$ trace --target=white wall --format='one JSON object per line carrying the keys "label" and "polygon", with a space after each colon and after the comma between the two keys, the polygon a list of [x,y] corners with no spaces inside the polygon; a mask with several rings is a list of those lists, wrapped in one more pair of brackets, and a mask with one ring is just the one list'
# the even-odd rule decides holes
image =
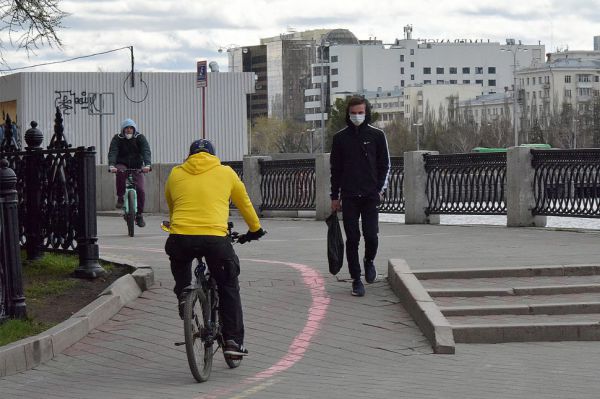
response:
{"label": "white wall", "polygon": [[[67,141],[74,146],[94,146],[98,152],[98,162],[104,165],[107,161],[107,152],[111,137],[119,131],[121,121],[126,118],[133,118],[150,143],[153,155],[153,163],[181,162],[185,156],[190,142],[201,137],[202,117],[201,90],[196,87],[196,73],[135,73],[135,87],[131,87],[128,73],[78,72],[48,73],[25,72],[0,78],[0,101],[17,100],[17,120],[22,136],[29,127],[30,121],[35,120],[46,138],[43,145],[47,145],[53,133],[56,105],[61,109]],[[253,88],[252,73],[209,73],[206,94],[206,136],[215,142],[218,154],[224,160],[241,160],[247,152],[246,96]],[[105,115],[100,116],[99,94],[103,94]]]}

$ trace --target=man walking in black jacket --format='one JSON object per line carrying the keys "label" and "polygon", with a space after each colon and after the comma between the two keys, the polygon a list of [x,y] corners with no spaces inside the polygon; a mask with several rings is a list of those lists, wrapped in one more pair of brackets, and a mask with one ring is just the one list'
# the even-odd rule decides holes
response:
{"label": "man walking in black jacket", "polygon": [[359,261],[358,250],[361,232],[359,226],[360,218],[365,243],[364,262],[365,281],[372,284],[378,278],[374,262],[378,246],[378,207],[387,188],[390,165],[387,141],[383,131],[370,125],[371,115],[370,106],[364,98],[355,96],[350,99],[346,111],[346,119],[347,127],[336,133],[333,138],[330,160],[331,166],[331,206],[333,213],[343,209],[343,223],[346,236],[346,253],[349,270],[352,280],[352,296],[364,296],[365,289],[361,279],[361,269]]}

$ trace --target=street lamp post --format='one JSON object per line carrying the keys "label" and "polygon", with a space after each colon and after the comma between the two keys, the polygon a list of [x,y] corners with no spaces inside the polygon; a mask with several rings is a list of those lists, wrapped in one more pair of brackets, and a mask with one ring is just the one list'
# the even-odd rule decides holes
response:
{"label": "street lamp post", "polygon": [[330,44],[321,39],[320,46],[320,116],[321,122],[320,126],[321,140],[321,153],[324,153],[324,118],[326,103],[324,100],[325,91],[324,88],[324,48]]}
{"label": "street lamp post", "polygon": [[417,151],[421,150],[420,149],[420,142],[419,127],[424,126],[422,122],[419,122],[411,124],[416,127],[416,143]]}
{"label": "street lamp post", "polygon": [[516,66],[517,66],[516,56],[518,51],[522,51],[524,52],[528,51],[527,49],[513,44],[513,48],[504,48],[500,51],[510,51],[513,55],[513,121],[514,143],[515,147],[519,145],[519,141],[517,125],[517,102],[518,98],[517,87]]}

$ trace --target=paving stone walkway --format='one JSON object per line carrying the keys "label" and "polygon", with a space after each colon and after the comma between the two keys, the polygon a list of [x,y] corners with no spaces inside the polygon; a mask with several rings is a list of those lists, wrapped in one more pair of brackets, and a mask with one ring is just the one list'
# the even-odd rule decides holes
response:
{"label": "paving stone walkway", "polygon": [[[351,297],[345,269],[337,278],[327,274],[324,223],[304,220],[264,220],[264,226],[270,233],[261,242],[235,247],[242,261],[241,287],[247,330],[246,343],[250,353],[239,369],[229,370],[221,357],[217,356],[210,381],[197,384],[188,370],[184,349],[172,344],[182,339],[182,327],[171,290],[173,285],[163,247],[166,235],[158,228],[162,216],[148,216],[146,227],[134,238],[128,238],[122,218],[99,217],[99,241],[101,252],[153,265],[157,283],[134,302],[62,354],[36,369],[0,379],[0,398],[90,398],[176,398],[180,399],[225,398],[597,398],[600,387],[598,372],[600,345],[596,342],[518,343],[488,345],[476,344],[457,344],[455,355],[434,355],[428,342],[394,295],[383,274],[379,282],[367,286],[367,295],[362,298]],[[423,226],[386,223],[380,225],[379,272],[385,272],[388,258],[403,258],[415,269],[517,266],[596,262],[600,257],[600,233],[476,226]],[[234,220],[239,231],[245,231],[242,220]]]}

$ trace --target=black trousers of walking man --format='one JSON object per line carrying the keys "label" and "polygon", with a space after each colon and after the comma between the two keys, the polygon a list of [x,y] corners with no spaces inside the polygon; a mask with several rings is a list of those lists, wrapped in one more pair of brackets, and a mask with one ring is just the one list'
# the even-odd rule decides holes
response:
{"label": "black trousers of walking man", "polygon": [[364,258],[374,260],[377,253],[378,245],[378,209],[379,201],[378,199],[362,197],[343,197],[342,201],[343,223],[346,236],[346,253],[349,270],[352,279],[358,279],[361,275],[361,269],[358,252],[359,244],[361,233],[359,225],[359,219],[361,220],[363,237],[364,235],[365,249]]}

